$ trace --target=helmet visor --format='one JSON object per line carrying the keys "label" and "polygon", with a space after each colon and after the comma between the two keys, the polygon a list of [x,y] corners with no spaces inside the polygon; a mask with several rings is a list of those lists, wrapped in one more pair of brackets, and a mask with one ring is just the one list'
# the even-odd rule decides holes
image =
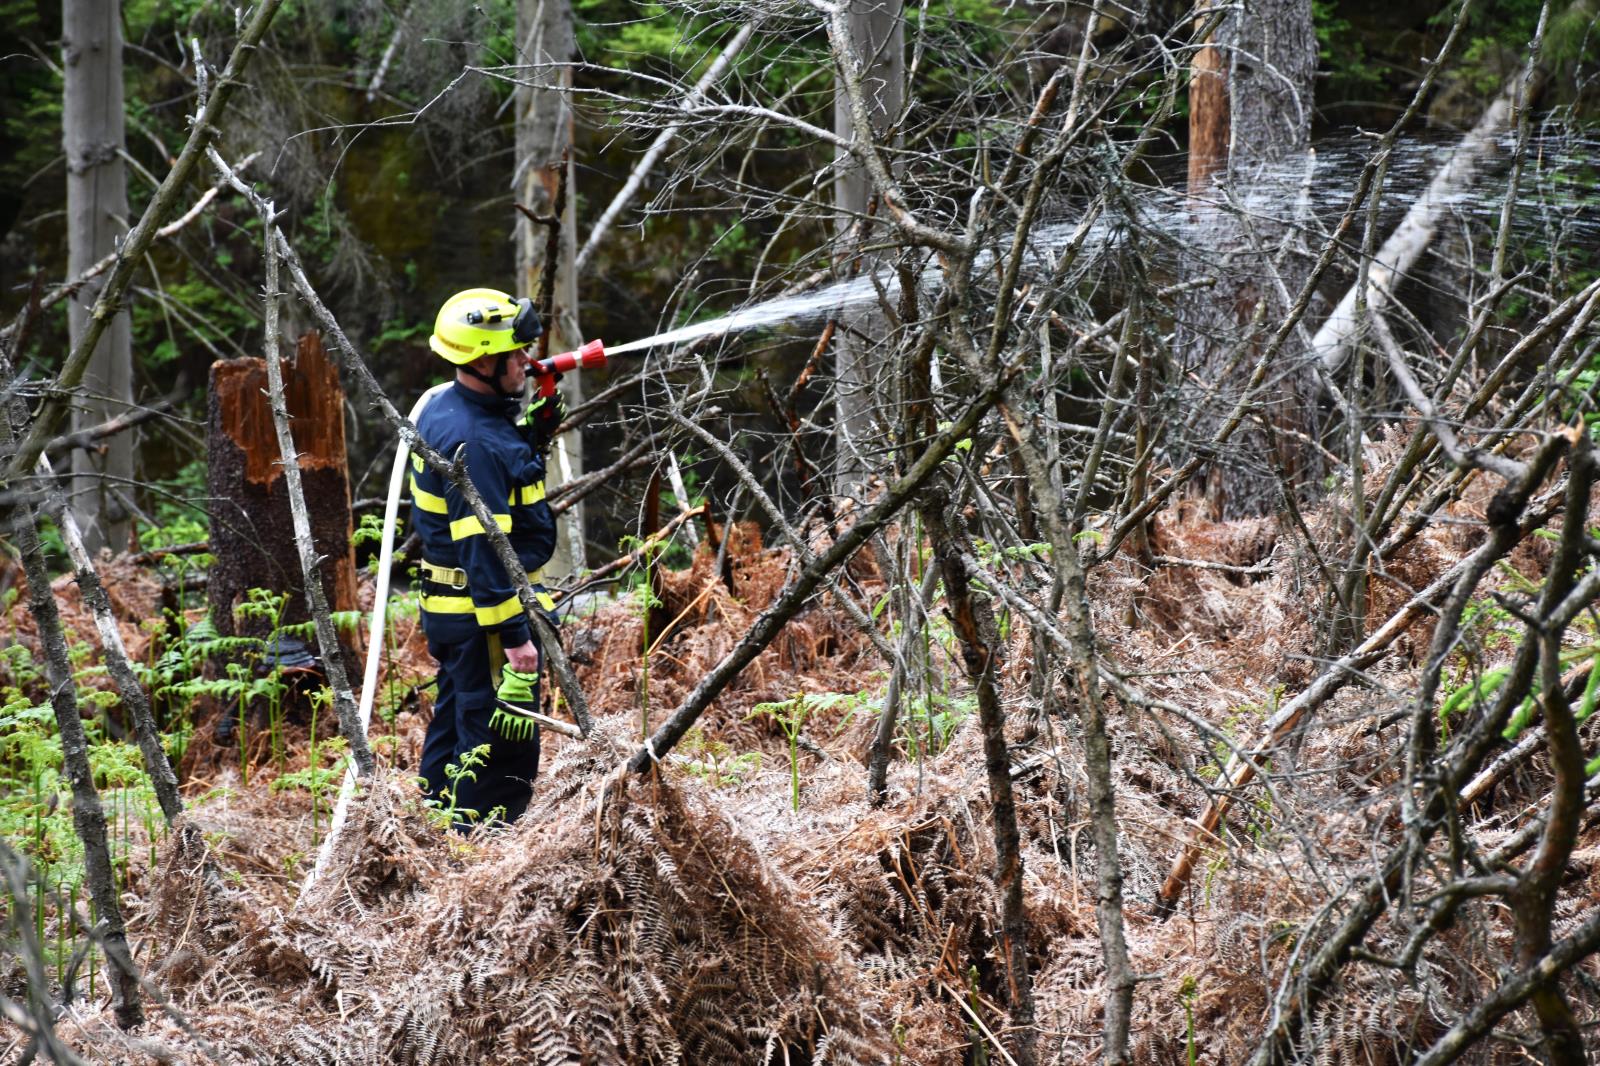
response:
{"label": "helmet visor", "polygon": [[531,299],[525,297],[517,299],[517,310],[512,323],[512,337],[518,346],[529,345],[542,334],[543,330],[540,319]]}

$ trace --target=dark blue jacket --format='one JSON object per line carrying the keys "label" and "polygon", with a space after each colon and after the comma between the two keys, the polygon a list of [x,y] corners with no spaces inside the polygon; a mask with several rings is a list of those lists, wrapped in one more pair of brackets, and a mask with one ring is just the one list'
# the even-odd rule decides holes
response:
{"label": "dark blue jacket", "polygon": [[[464,443],[466,472],[532,579],[554,552],[557,525],[545,498],[545,462],[523,437],[514,422],[520,408],[519,401],[472,391],[458,382],[431,399],[417,421],[421,438],[450,460]],[[450,643],[466,640],[478,632],[497,632],[504,647],[514,647],[530,639],[530,628],[516,592],[477,519],[452,485],[413,455],[410,483],[413,523],[421,539],[424,559],[434,565],[465,570],[466,589],[449,589],[429,580],[423,583],[424,628],[430,639]]]}

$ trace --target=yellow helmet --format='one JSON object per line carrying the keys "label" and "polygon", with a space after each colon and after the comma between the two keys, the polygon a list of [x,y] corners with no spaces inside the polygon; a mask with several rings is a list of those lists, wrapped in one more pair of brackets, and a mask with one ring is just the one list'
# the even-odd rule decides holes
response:
{"label": "yellow helmet", "polygon": [[429,340],[430,349],[454,365],[463,365],[485,355],[497,354],[528,345],[542,333],[542,326],[530,299],[514,298],[507,293],[489,288],[476,288],[457,293],[444,303],[437,315],[434,331]]}

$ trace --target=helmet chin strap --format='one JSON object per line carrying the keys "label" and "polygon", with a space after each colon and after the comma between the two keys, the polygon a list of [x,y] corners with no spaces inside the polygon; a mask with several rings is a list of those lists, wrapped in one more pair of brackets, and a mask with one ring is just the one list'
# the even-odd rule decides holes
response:
{"label": "helmet chin strap", "polygon": [[483,373],[470,364],[459,365],[458,369],[472,377],[488,385],[495,394],[503,398],[512,398],[518,396],[520,392],[509,392],[502,388],[500,381],[506,371],[511,351],[499,353],[492,376]]}

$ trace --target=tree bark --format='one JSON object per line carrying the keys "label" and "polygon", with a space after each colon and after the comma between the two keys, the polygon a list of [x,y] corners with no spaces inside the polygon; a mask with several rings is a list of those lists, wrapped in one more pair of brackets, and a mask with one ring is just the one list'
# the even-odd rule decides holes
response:
{"label": "tree bark", "polygon": [[[528,65],[516,92],[514,198],[540,218],[555,218],[560,230],[552,259],[546,228],[519,214],[515,229],[520,294],[537,300],[547,284],[553,284],[554,302],[545,324],[550,352],[574,350],[583,344],[578,322],[577,251],[574,204],[577,198],[572,159],[574,117],[570,104],[575,43],[570,0],[517,0],[517,30],[522,62]],[[559,533],[556,552],[544,570],[552,580],[584,569],[586,560],[582,504],[576,504],[558,516]],[[583,475],[582,433],[575,429],[559,436],[551,447],[546,478],[547,493]],[[566,374],[558,386],[570,411],[583,400],[580,374]],[[564,184],[566,195],[557,200]]]}
{"label": "tree bark", "polygon": [[[1207,405],[1198,391],[1185,406],[1202,412],[1190,427],[1189,447],[1204,454],[1246,376],[1238,370],[1254,362],[1248,349],[1240,359],[1239,343],[1258,349],[1266,339],[1250,327],[1259,305],[1265,304],[1264,322],[1279,322],[1288,310],[1288,293],[1299,291],[1309,270],[1305,257],[1294,254],[1291,228],[1277,220],[1282,209],[1262,210],[1292,192],[1288,162],[1309,145],[1313,77],[1317,54],[1310,0],[1263,0],[1215,18],[1224,5],[1212,1],[1198,17],[1203,27],[1214,23],[1214,30],[1197,50],[1191,66],[1189,180],[1191,241],[1184,272],[1189,276],[1216,275],[1215,289],[1190,293],[1178,302],[1176,346],[1186,368],[1221,401]],[[1245,428],[1245,447],[1210,457],[1205,493],[1214,516],[1231,517],[1268,511],[1279,495],[1273,464],[1240,465],[1238,457],[1266,455],[1268,437],[1253,425]],[[1296,432],[1277,434],[1280,466],[1291,473],[1305,472],[1312,453],[1297,442],[1313,425],[1315,391],[1303,372],[1281,372],[1283,391],[1265,400],[1261,416]]]}
{"label": "tree bark", "polygon": [[[67,182],[68,276],[80,276],[113,251],[128,227],[128,203],[124,162],[125,132],[121,20],[118,0],[63,0],[63,127]],[[127,549],[131,515],[120,497],[132,490],[137,439],[135,434],[112,448],[76,451],[70,460],[73,473],[72,511],[83,530],[91,555],[106,546],[116,551]],[[127,315],[117,315],[92,351],[83,381],[84,393],[73,408],[72,425],[77,431],[126,413],[133,404],[131,325]],[[68,305],[69,339],[74,348],[86,337],[91,307],[105,286],[97,279],[90,281]]]}
{"label": "tree bark", "polygon": [[24,506],[15,510],[14,533],[25,567],[29,590],[29,609],[36,622],[45,655],[52,704],[61,740],[64,773],[71,785],[73,824],[83,847],[85,869],[107,965],[113,1009],[118,1025],[127,1030],[143,1023],[143,1011],[137,974],[133,971],[109,848],[105,815],[94,781],[67,646],[32,510]]}
{"label": "tree bark", "polygon": [[[884,143],[905,103],[905,52],[902,0],[849,0],[846,21],[853,44],[853,55],[835,50],[836,75],[841,81],[835,93],[834,132],[845,141]],[[870,308],[847,316],[835,336],[834,350],[836,363],[835,420],[836,454],[834,486],[841,495],[853,495],[870,475],[884,464],[872,454],[873,416],[878,375],[874,373],[885,337],[881,314]],[[873,263],[861,261],[858,250],[869,228],[869,216],[888,214],[876,210],[873,183],[865,166],[836,147],[834,193],[840,269],[848,274],[875,268]],[[845,83],[848,79],[858,85],[866,101],[868,128],[860,128]]]}
{"label": "tree bark", "polygon": [[[162,744],[148,696],[133,671],[104,586],[100,579],[71,509],[61,502],[59,507],[52,501],[52,511],[59,509],[59,528],[75,570],[75,576],[85,603],[90,606],[103,647],[106,665],[133,720],[137,739],[153,789],[168,826],[173,825],[182,813],[183,805],[175,774]],[[53,473],[48,458],[40,457],[41,472],[48,476]]]}
{"label": "tree bark", "polygon": [[1017,1038],[1014,1058],[1019,1066],[1029,1066],[1036,1061],[1037,1036],[1031,978],[1027,956],[1027,925],[1023,902],[1023,866],[1012,786],[1009,752],[1004,730],[1005,716],[996,682],[998,658],[996,628],[988,600],[973,594],[965,557],[971,549],[943,514],[948,496],[937,493],[921,510],[944,583],[945,596],[954,632],[961,643],[964,666],[977,691],[997,859],[996,882],[1001,894],[1002,940],[999,951],[1005,966],[1011,1031]]}
{"label": "tree bark", "polygon": [[212,365],[207,435],[208,487],[212,501],[212,549],[216,557],[207,591],[214,622],[228,635],[234,632],[231,621],[235,601],[251,586],[289,594],[283,621],[291,623],[310,619],[288,487],[280,456],[269,395],[273,372],[284,374],[284,399],[299,430],[299,475],[314,506],[311,522],[322,582],[336,611],[354,610],[357,606],[342,389],[336,367],[328,359],[318,333],[310,331],[300,339],[292,365],[271,367],[265,359],[249,358],[220,361]]}

